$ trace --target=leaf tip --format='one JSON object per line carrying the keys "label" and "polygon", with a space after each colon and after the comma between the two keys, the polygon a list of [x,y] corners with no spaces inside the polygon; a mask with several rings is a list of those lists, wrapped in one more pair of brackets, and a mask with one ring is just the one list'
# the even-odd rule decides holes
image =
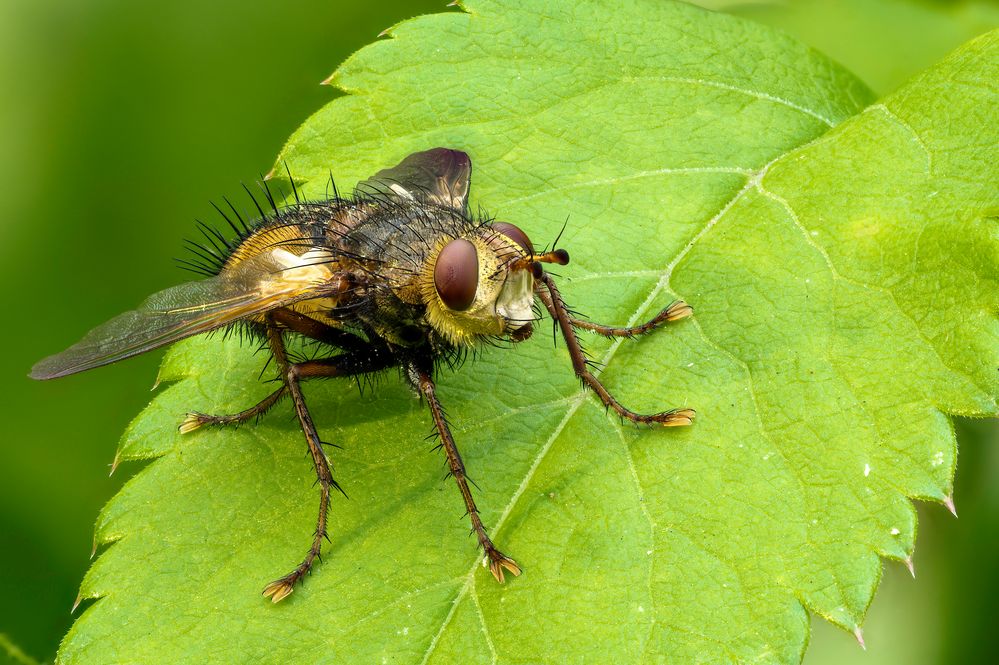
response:
{"label": "leaf tip", "polygon": [[111,464],[109,473],[109,477],[113,476],[120,462],[120,450],[115,456]]}
{"label": "leaf tip", "polygon": [[853,634],[858,643],[862,649],[866,651],[866,645],[863,634],[862,628],[859,626],[855,626],[853,630]]}
{"label": "leaf tip", "polygon": [[74,602],[70,611],[71,614],[74,614],[76,610],[82,601],[82,591],[78,593],[78,594]]}
{"label": "leaf tip", "polygon": [[392,28],[391,27],[385,29],[378,33],[377,38],[389,37],[391,34]]}
{"label": "leaf tip", "polygon": [[915,573],[913,559],[912,555],[908,555],[903,561],[903,562],[913,579],[915,578]]}

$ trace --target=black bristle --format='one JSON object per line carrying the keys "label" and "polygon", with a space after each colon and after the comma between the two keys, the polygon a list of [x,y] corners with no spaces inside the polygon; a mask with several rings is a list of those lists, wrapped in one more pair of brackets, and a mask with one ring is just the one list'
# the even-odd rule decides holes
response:
{"label": "black bristle", "polygon": [[215,229],[209,226],[200,220],[196,220],[196,224],[200,231],[216,250],[218,253],[223,255],[228,253],[229,249],[228,243],[224,237]]}
{"label": "black bristle", "polygon": [[237,231],[241,238],[248,236],[251,232],[250,228],[231,201],[228,197],[224,197],[224,199],[240,223],[243,228],[243,232]]}
{"label": "black bristle", "polygon": [[[244,237],[244,231],[237,227],[233,222],[223,211],[218,205],[213,202],[211,204],[215,209],[222,217],[234,232],[237,238],[241,238]],[[245,223],[244,228],[245,230]]]}
{"label": "black bristle", "polygon": [[258,211],[260,215],[261,220],[267,221],[268,217],[253,194],[247,185],[244,183],[242,187],[249,197]]}
{"label": "black bristle", "polygon": [[270,205],[274,213],[274,217],[276,218],[281,215],[270,188],[268,181],[262,178],[258,182],[258,183],[266,199]]}
{"label": "black bristle", "polygon": [[285,169],[296,201],[299,205],[301,202],[298,191],[296,185],[289,168],[287,161],[284,162]]}

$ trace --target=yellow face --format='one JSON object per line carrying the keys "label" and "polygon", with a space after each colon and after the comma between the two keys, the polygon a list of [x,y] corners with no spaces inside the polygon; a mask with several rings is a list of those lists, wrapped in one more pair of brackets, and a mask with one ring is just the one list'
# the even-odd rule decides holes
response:
{"label": "yellow face", "polygon": [[530,336],[534,297],[534,275],[532,264],[533,248],[525,233],[511,224],[497,222],[478,229],[469,236],[442,239],[431,253],[420,282],[421,297],[427,308],[427,319],[436,330],[455,345],[470,345],[479,336],[508,336],[516,342]]}

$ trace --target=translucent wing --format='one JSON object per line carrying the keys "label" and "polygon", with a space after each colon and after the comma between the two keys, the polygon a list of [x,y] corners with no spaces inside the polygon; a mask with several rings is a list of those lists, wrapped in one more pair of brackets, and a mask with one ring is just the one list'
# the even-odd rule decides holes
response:
{"label": "translucent wing", "polygon": [[59,354],[43,359],[32,368],[30,376],[36,379],[53,379],[115,362],[227,324],[305,299],[330,294],[329,266],[304,263],[294,255],[279,249],[243,262],[236,267],[213,278],[179,285],[151,295],[138,309],[120,315],[90,331],[82,340]]}
{"label": "translucent wing", "polygon": [[471,161],[466,153],[445,148],[437,148],[412,154],[394,167],[380,171],[370,178],[358,184],[357,189],[362,195],[375,193],[399,198],[419,200],[454,208],[462,211],[466,210],[471,170]]}

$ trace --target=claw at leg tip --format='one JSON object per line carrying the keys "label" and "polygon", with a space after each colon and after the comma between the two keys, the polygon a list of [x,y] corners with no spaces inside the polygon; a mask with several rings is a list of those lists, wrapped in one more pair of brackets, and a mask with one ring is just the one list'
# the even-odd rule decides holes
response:
{"label": "claw at leg tip", "polygon": [[192,413],[188,413],[179,426],[178,429],[181,434],[187,434],[200,428],[204,423],[197,414]]}
{"label": "claw at leg tip", "polygon": [[282,580],[269,583],[263,590],[262,595],[271,599],[272,603],[276,604],[291,594],[294,590],[294,586]]}
{"label": "claw at leg tip", "polygon": [[694,313],[692,307],[684,301],[680,300],[673,303],[666,310],[666,320],[671,322],[691,316]]}
{"label": "claw at leg tip", "polygon": [[666,427],[670,427],[687,426],[692,425],[697,413],[692,409],[678,409],[666,414],[666,418],[660,423]]}
{"label": "claw at leg tip", "polygon": [[483,564],[488,566],[495,579],[501,584],[505,582],[504,568],[515,576],[519,576],[522,571],[518,565],[513,560],[498,552],[493,553],[488,553],[483,560]]}

